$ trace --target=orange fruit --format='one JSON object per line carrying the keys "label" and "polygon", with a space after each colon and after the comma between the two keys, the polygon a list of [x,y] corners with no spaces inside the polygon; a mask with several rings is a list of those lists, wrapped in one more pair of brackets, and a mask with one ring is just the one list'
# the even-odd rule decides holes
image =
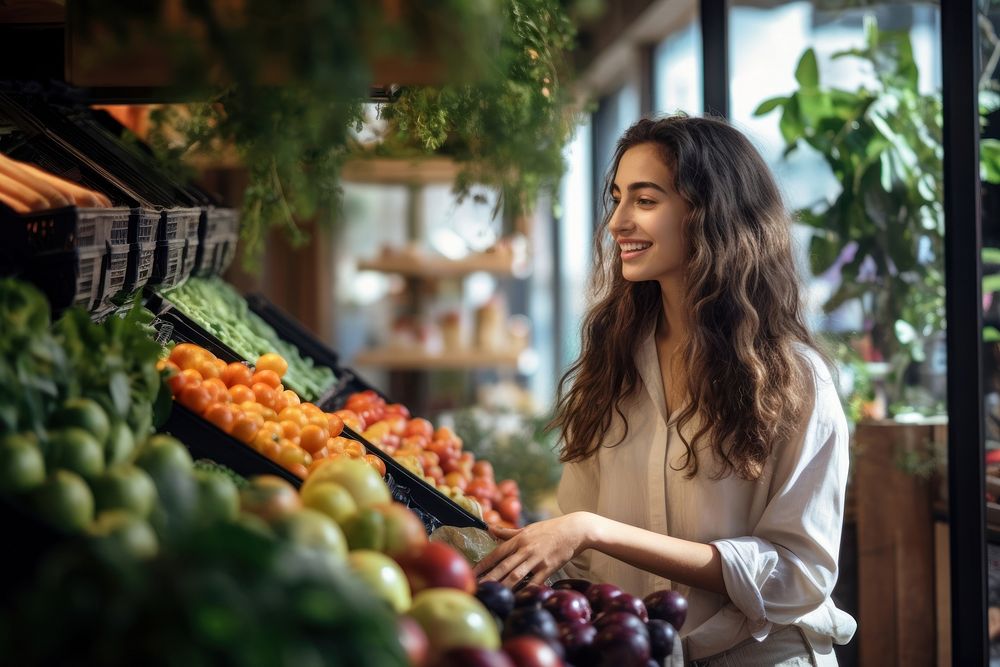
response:
{"label": "orange fruit", "polygon": [[202,383],[203,379],[200,373],[194,369],[186,369],[181,371],[181,377],[183,378],[182,389],[188,386],[196,386]]}
{"label": "orange fruit", "polygon": [[274,372],[280,379],[284,376],[288,368],[288,364],[280,355],[273,353],[267,353],[260,356],[256,362],[255,367],[258,372],[263,371],[269,371]]}
{"label": "orange fruit", "polygon": [[283,447],[276,441],[266,441],[260,449],[260,453],[273,461],[276,461]]}
{"label": "orange fruit", "polygon": [[310,453],[316,452],[322,449],[326,446],[329,435],[327,429],[314,424],[309,424],[301,429],[300,440],[300,446],[306,451]]}
{"label": "orange fruit", "polygon": [[329,423],[328,419],[324,413],[321,413],[317,415],[312,415],[308,417],[308,423],[317,426],[325,431],[329,431]]}
{"label": "orange fruit", "polygon": [[178,398],[180,403],[194,412],[200,415],[212,402],[212,397],[208,388],[200,385],[194,385],[184,389]]}
{"label": "orange fruit", "polygon": [[358,414],[349,410],[337,410],[334,414],[342,420],[343,425],[349,427],[357,433],[359,433],[365,430],[365,424]]}
{"label": "orange fruit", "polygon": [[292,390],[287,389],[282,392],[286,399],[288,406],[296,406],[300,405],[301,401],[300,397]]}
{"label": "orange fruit", "polygon": [[235,421],[231,431],[231,435],[245,444],[251,444],[255,438],[260,429],[260,424],[256,422],[253,418],[255,416],[259,417],[259,415],[244,415]]}
{"label": "orange fruit", "polygon": [[338,436],[343,432],[344,422],[336,413],[326,413],[327,424],[327,428],[330,435],[334,437]]}
{"label": "orange fruit", "polygon": [[213,355],[208,357],[203,357],[199,363],[195,367],[205,379],[212,378],[219,378],[221,373],[219,367],[215,364],[216,360]]}
{"label": "orange fruit", "polygon": [[272,409],[268,407],[261,406],[260,413],[266,421],[271,421],[275,422],[279,421],[276,412]]}
{"label": "orange fruit", "polygon": [[274,402],[275,392],[273,387],[265,383],[260,382],[256,382],[251,385],[251,389],[255,395],[257,402],[266,407],[271,408]]}
{"label": "orange fruit", "polygon": [[309,469],[305,466],[301,464],[294,464],[286,468],[293,474],[294,474],[301,479],[306,479],[309,473]]}
{"label": "orange fruit", "polygon": [[386,474],[386,463],[380,458],[373,454],[367,454],[362,458],[379,473],[383,478]]}
{"label": "orange fruit", "polygon": [[204,418],[226,433],[232,432],[235,422],[235,416],[231,407],[228,404],[218,403],[209,406],[203,414]]}
{"label": "orange fruit", "polygon": [[323,412],[319,407],[314,404],[310,402],[300,402],[300,408],[305,412],[307,416],[312,416],[320,414],[323,414]]}
{"label": "orange fruit", "polygon": [[183,369],[189,368],[199,361],[205,355],[206,351],[201,347],[191,343],[178,343],[170,352],[169,359],[179,367]]}
{"label": "orange fruit", "polygon": [[254,402],[256,405],[256,396],[248,385],[241,384],[230,385],[228,390],[233,402],[237,404],[241,404],[245,402]]}
{"label": "orange fruit", "polygon": [[251,381],[251,386],[256,383],[265,383],[273,389],[277,389],[281,383],[281,379],[278,374],[271,370],[259,370],[253,374]]}
{"label": "orange fruit", "polygon": [[270,430],[266,430],[263,428],[259,428],[252,441],[252,447],[259,452],[263,453],[264,448],[270,444],[277,444],[278,436]]}
{"label": "orange fruit", "polygon": [[344,445],[344,453],[352,458],[359,458],[367,454],[367,452],[361,443],[353,440],[348,440]]}
{"label": "orange fruit", "polygon": [[298,423],[290,420],[283,420],[279,422],[282,430],[282,437],[292,439],[300,436],[300,427]]}
{"label": "orange fruit", "polygon": [[221,379],[217,378],[207,378],[201,385],[209,390],[214,403],[229,403],[232,399],[229,393],[228,389]]}
{"label": "orange fruit", "polygon": [[285,445],[278,454],[277,462],[284,467],[288,467],[297,464],[307,466],[312,463],[312,457],[304,450],[293,445]]}
{"label": "orange fruit", "polygon": [[301,427],[306,426],[309,422],[308,418],[300,408],[296,407],[286,407],[278,413],[278,418],[281,420],[293,421]]}
{"label": "orange fruit", "polygon": [[274,410],[279,414],[283,409],[287,407],[287,399],[285,395],[283,390],[279,389],[275,391],[275,396],[274,401],[272,406]]}
{"label": "orange fruit", "polygon": [[241,362],[233,362],[225,366],[220,376],[223,381],[229,387],[236,385],[244,385],[248,387],[251,384],[252,372],[250,368]]}

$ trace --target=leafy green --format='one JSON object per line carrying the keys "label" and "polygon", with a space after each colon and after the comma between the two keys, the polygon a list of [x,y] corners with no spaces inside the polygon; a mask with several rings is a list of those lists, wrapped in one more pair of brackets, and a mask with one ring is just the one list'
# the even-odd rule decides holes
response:
{"label": "leafy green", "polygon": [[179,287],[167,292],[163,295],[181,311],[247,361],[253,364],[260,355],[273,352],[282,356],[289,364],[282,383],[297,392],[303,399],[314,401],[335,384],[336,378],[331,368],[314,364],[312,359],[301,355],[295,346],[279,337],[272,327],[250,310],[245,299],[228,284],[217,278],[200,279],[192,278]]}

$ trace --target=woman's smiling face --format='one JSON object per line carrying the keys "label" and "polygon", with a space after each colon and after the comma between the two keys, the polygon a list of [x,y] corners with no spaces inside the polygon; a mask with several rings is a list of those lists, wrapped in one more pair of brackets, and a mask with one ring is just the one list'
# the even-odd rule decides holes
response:
{"label": "woman's smiling face", "polygon": [[688,204],[675,192],[673,175],[661,157],[660,150],[655,144],[647,143],[632,147],[622,155],[610,190],[616,206],[607,226],[620,252],[624,279],[634,282],[660,280],[679,276],[684,264],[685,251],[683,225],[689,210]]}

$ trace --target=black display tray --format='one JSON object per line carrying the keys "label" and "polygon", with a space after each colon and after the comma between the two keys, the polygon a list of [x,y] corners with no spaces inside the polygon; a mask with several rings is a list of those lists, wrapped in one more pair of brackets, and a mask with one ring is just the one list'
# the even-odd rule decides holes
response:
{"label": "black display tray", "polygon": [[[300,487],[302,480],[238,440],[225,433],[176,403],[164,430],[172,433],[186,444],[196,458],[208,458],[228,466],[241,475],[277,474]],[[362,443],[368,452],[380,458],[386,465],[385,480],[395,500],[407,506],[421,519],[428,533],[443,525],[486,529],[486,524],[405,468],[358,433],[345,426],[342,435]],[[152,324],[158,333],[157,340],[163,344],[170,340],[198,344],[225,362],[243,361],[236,353],[160,297],[154,296],[145,304],[154,312],[159,311]],[[348,369],[335,369],[339,379],[332,396],[344,396],[356,390],[361,381]],[[336,356],[331,350],[326,354]],[[295,340],[285,339],[294,344]]]}

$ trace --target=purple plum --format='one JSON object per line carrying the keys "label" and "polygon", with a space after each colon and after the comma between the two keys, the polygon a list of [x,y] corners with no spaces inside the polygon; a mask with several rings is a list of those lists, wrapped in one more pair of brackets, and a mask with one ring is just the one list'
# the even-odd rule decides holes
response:
{"label": "purple plum", "polygon": [[650,619],[647,624],[647,630],[650,642],[650,651],[652,658],[662,664],[665,658],[671,655],[676,637],[676,632],[673,626],[665,620],[659,619]]}
{"label": "purple plum", "polygon": [[642,600],[637,597],[627,593],[623,593],[613,598],[604,605],[603,610],[605,612],[621,611],[635,614],[645,623],[649,619],[646,608]]}
{"label": "purple plum", "polygon": [[594,584],[590,586],[585,594],[594,614],[601,613],[604,609],[606,604],[612,599],[623,594],[622,589],[611,584],[601,583],[603,584]]}
{"label": "purple plum", "polygon": [[534,584],[527,584],[514,593],[514,604],[515,608],[530,606],[540,607],[545,601],[555,593],[554,589],[544,585]]}
{"label": "purple plum", "polygon": [[556,591],[542,603],[542,607],[550,612],[558,622],[578,620],[589,621],[591,617],[591,608],[586,598],[582,593],[569,589],[561,589]]}
{"label": "purple plum", "polygon": [[643,600],[648,611],[649,618],[665,620],[673,626],[675,630],[680,630],[685,622],[688,606],[687,600],[678,592],[671,590],[661,590],[650,594]]}

